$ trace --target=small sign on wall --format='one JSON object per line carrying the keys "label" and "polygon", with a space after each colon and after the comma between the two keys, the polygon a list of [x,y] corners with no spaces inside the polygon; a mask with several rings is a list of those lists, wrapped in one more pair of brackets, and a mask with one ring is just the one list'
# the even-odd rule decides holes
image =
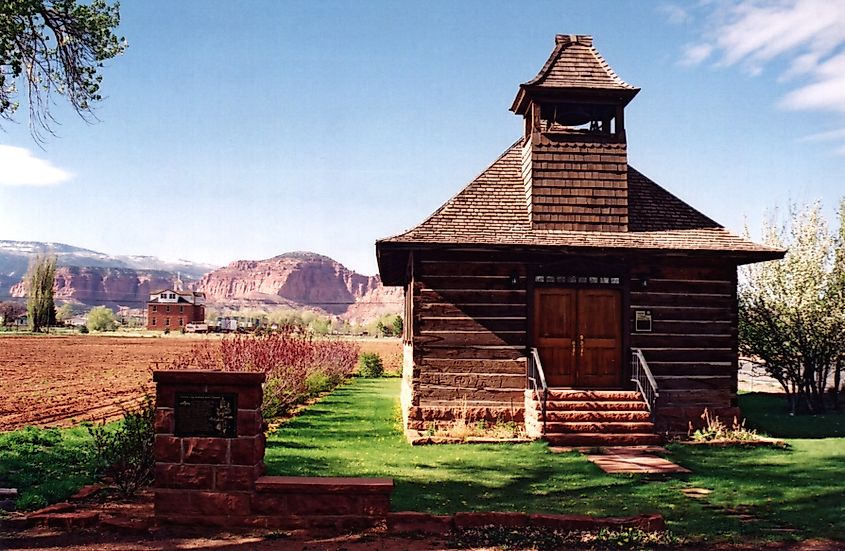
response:
{"label": "small sign on wall", "polygon": [[175,420],[175,436],[182,437],[197,436],[212,437],[233,438],[237,436],[237,395],[228,393],[216,394],[198,394],[176,393]]}
{"label": "small sign on wall", "polygon": [[635,332],[652,332],[652,314],[651,310],[635,310]]}

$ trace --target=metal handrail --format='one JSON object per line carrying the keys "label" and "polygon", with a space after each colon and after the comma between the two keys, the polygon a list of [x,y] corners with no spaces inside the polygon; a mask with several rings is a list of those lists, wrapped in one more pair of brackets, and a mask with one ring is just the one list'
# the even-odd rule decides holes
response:
{"label": "metal handrail", "polygon": [[546,419],[546,405],[548,398],[548,388],[544,372],[537,348],[533,347],[530,349],[529,366],[529,371],[528,380],[530,381],[535,400],[541,403],[541,413],[543,428],[543,433],[545,433]]}
{"label": "metal handrail", "polygon": [[635,383],[639,389],[645,400],[653,420],[654,419],[656,403],[659,396],[658,386],[656,381],[641,350],[637,348],[632,348],[632,370],[631,381]]}

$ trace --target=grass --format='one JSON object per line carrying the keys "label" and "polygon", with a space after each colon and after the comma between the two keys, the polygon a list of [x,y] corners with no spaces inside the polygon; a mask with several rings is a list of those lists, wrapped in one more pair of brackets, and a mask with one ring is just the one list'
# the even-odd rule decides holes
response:
{"label": "grass", "polygon": [[19,431],[0,433],[0,487],[18,488],[19,494],[17,505],[18,510],[32,510],[48,504],[65,500],[81,487],[94,481],[94,453],[91,445],[92,439],[85,426],[68,429],[40,429],[28,427]]}
{"label": "grass", "polygon": [[787,400],[781,395],[762,393],[749,393],[740,395],[741,406],[743,413],[747,418],[749,427],[774,437],[783,438],[797,438],[801,439],[812,438],[845,438],[845,414],[835,412],[819,415],[789,415]]}
{"label": "grass", "polygon": [[[780,397],[758,394],[739,396],[750,426],[770,435],[788,439],[788,449],[670,445],[671,459],[693,470],[689,476],[607,475],[576,453],[552,454],[544,443],[509,444],[409,446],[401,433],[397,400],[399,379],[355,379],[308,409],[269,436],[266,459],[269,474],[323,476],[383,476],[395,479],[392,509],[444,513],[485,510],[572,513],[614,516],[659,512],[665,516],[670,531],[693,540],[746,542],[775,539],[840,538],[845,534],[845,442],[842,413],[811,417],[790,417]],[[83,485],[94,481],[92,442],[85,426],[68,429],[28,429],[0,434],[0,486],[19,488],[21,510],[64,500]],[[681,492],[689,487],[710,490],[698,498],[688,497]]]}
{"label": "grass", "polygon": [[[676,444],[670,447],[673,459],[694,471],[688,476],[607,475],[577,453],[552,454],[544,443],[512,444],[409,446],[401,435],[397,404],[399,380],[358,380],[343,386],[268,437],[266,459],[269,474],[320,476],[381,476],[395,479],[392,509],[443,513],[479,510],[573,513],[613,516],[661,512],[672,532],[695,539],[736,541],[820,537],[834,538],[845,533],[845,438],[789,440],[790,449],[690,447]],[[685,496],[681,490],[692,487],[713,491],[700,499]],[[834,425],[842,418],[833,416],[824,423]]]}

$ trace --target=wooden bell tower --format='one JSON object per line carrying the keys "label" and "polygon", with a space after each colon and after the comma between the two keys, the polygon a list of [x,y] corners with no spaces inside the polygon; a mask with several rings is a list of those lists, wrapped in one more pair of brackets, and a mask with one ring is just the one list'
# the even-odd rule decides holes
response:
{"label": "wooden bell tower", "polygon": [[524,117],[525,129],[522,156],[522,171],[532,228],[542,230],[621,232],[628,231],[627,153],[624,120],[624,108],[640,90],[621,80],[593,47],[591,35],[557,35],[551,56],[535,78],[521,85],[510,110]]}

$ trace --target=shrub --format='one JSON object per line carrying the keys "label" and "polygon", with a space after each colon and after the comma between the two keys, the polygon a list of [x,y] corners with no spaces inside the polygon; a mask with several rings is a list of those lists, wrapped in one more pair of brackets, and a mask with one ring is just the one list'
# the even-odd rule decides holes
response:
{"label": "shrub", "polygon": [[124,410],[124,418],[115,429],[108,428],[103,424],[88,427],[94,443],[98,471],[111,478],[124,496],[131,496],[140,488],[152,482],[154,465],[154,427],[155,407],[153,398],[147,394],[137,412]]}
{"label": "shrub", "polygon": [[20,511],[29,511],[39,509],[46,507],[48,503],[45,497],[39,494],[25,494],[15,501],[15,508]]}
{"label": "shrub", "polygon": [[365,352],[360,355],[358,366],[358,372],[359,376],[367,378],[378,378],[384,375],[384,368],[382,360],[378,353],[370,352]]}
{"label": "shrub", "polygon": [[280,332],[269,333],[259,336],[236,335],[226,337],[216,346],[210,346],[206,343],[195,345],[188,354],[183,355],[171,364],[171,368],[182,369],[192,368],[231,371],[259,371],[267,374],[262,413],[267,418],[285,415],[296,405],[321,392],[331,389],[349,376],[354,371],[359,351],[357,344],[332,339],[315,340],[310,336],[288,326]]}
{"label": "shrub", "polygon": [[114,331],[117,327],[117,323],[115,319],[113,311],[109,308],[104,306],[98,306],[91,309],[88,314],[88,318],[86,324],[89,331]]}
{"label": "shrub", "polygon": [[82,334],[88,334],[89,332],[88,327],[85,325],[80,325],[78,329],[79,333]]}
{"label": "shrub", "polygon": [[710,414],[709,410],[706,407],[701,417],[704,423],[703,427],[694,431],[691,422],[690,427],[691,439],[695,441],[752,441],[757,439],[757,435],[755,430],[750,430],[745,428],[745,420],[740,424],[735,416],[733,419],[732,427],[728,427],[718,416]]}

